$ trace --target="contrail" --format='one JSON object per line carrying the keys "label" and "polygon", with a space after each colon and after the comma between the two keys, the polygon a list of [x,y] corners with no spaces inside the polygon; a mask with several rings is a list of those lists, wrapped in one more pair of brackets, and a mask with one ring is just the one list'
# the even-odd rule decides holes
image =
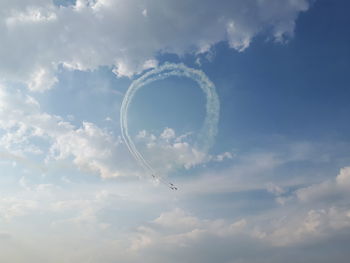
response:
{"label": "contrail", "polygon": [[183,64],[177,64],[165,63],[165,64],[146,73],[132,82],[127,91],[123,100],[120,112],[120,122],[122,137],[130,152],[135,159],[143,168],[151,173],[153,177],[168,185],[173,189],[174,185],[170,183],[165,182],[160,176],[156,176],[155,170],[153,168],[145,159],[136,147],[128,132],[128,110],[134,96],[139,89],[155,81],[162,80],[172,76],[185,77],[192,79],[197,83],[204,93],[206,97],[206,116],[202,127],[197,137],[197,140],[195,144],[195,148],[206,153],[214,143],[214,140],[217,133],[217,128],[219,117],[219,113],[220,103],[214,85],[205,74],[204,72],[194,69],[188,67]]}

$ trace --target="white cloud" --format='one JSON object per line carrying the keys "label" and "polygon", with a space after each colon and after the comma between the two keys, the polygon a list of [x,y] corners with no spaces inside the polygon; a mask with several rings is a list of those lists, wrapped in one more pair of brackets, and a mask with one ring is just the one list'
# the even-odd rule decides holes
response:
{"label": "white cloud", "polygon": [[91,123],[83,123],[83,127],[69,131],[56,137],[54,142],[50,149],[51,157],[55,159],[64,159],[73,156],[75,164],[82,169],[93,171],[97,172],[100,176],[104,178],[120,176],[120,172],[111,167],[107,163],[113,156],[114,148],[117,148],[121,141],[116,140],[107,132],[97,127]]}
{"label": "white cloud", "polygon": [[[41,112],[39,103],[33,97],[27,96],[19,91],[11,91],[3,86],[0,89],[0,128],[4,133],[0,138],[0,145],[9,156],[16,156],[15,161],[20,161],[24,164],[43,170],[47,169],[44,164],[40,166],[24,159],[29,154],[44,155],[43,158],[48,162],[54,160],[59,160],[73,158],[73,162],[81,169],[97,173],[103,178],[114,177],[127,174],[137,175],[137,169],[129,169],[130,165],[131,159],[122,146],[120,139],[114,137],[111,133],[92,124],[87,122],[83,123],[82,127],[77,128],[70,123],[63,120],[61,117]],[[33,142],[34,138],[43,140],[49,145],[49,149],[43,145]]]}
{"label": "white cloud", "polygon": [[5,219],[6,221],[10,221],[13,217],[24,216],[30,213],[38,208],[38,204],[36,201],[32,200],[27,200],[22,198],[8,197],[0,197],[0,219]]}
{"label": "white cloud", "polygon": [[[275,171],[288,163],[292,157],[289,155],[281,157],[278,153],[266,152],[261,152],[257,153],[249,153],[240,155],[240,154],[235,155],[234,162],[228,167],[224,169],[221,168],[217,169],[209,169],[199,177],[196,177],[180,181],[183,186],[182,193],[191,195],[204,194],[212,194],[247,191],[260,190],[265,189],[266,183],[272,179],[271,177],[275,172]],[[211,157],[210,160],[217,161],[215,157]]]}
{"label": "white cloud", "polygon": [[223,153],[218,155],[214,157],[213,158],[214,161],[221,162],[225,160],[226,159],[231,159],[233,158],[233,154],[230,152],[225,152]]}
{"label": "white cloud", "polygon": [[171,250],[176,250],[181,247],[189,247],[193,245],[193,243],[201,242],[201,239],[205,239],[209,236],[225,237],[233,235],[237,235],[243,232],[247,223],[245,219],[241,219],[233,222],[229,222],[220,219],[214,220],[201,219],[189,214],[181,209],[177,208],[171,211],[162,213],[159,217],[152,221],[152,223],[146,226],[140,226],[137,231],[131,239],[131,250],[138,250],[155,247],[161,248],[162,247],[172,247]]}
{"label": "white cloud", "polygon": [[53,75],[53,73],[43,68],[41,68],[34,72],[30,78],[28,85],[29,90],[41,92],[49,89],[56,83],[58,82],[57,78]]}
{"label": "white cloud", "polygon": [[210,156],[206,153],[197,150],[190,142],[190,140],[187,135],[181,135],[177,136],[174,130],[170,128],[165,128],[159,136],[158,136],[143,130],[136,135],[138,146],[147,158],[147,160],[151,163],[153,168],[161,174],[166,174],[170,171],[180,168],[190,169],[191,168],[210,161]]}
{"label": "white cloud", "polygon": [[335,198],[345,198],[350,196],[350,167],[345,167],[340,170],[339,175],[334,179],[327,180],[317,184],[312,185],[307,187],[301,188],[296,191],[296,195],[298,199],[304,202],[308,202],[323,201],[331,200]]}
{"label": "white cloud", "polygon": [[[333,207],[325,209],[311,209],[305,212],[295,211],[289,216],[279,217],[268,217],[269,222],[258,217],[252,217],[248,220],[242,219],[231,222],[227,220],[217,219],[213,220],[201,219],[189,214],[178,208],[172,211],[163,213],[150,224],[139,227],[137,231],[132,239],[131,246],[133,250],[145,251],[147,249],[151,251],[156,250],[160,251],[164,249],[169,253],[172,251],[177,251],[183,247],[187,247],[191,250],[203,245],[211,240],[234,243],[240,240],[251,240],[250,242],[255,244],[253,250],[260,246],[256,244],[262,241],[269,249],[279,247],[292,247],[297,245],[310,244],[314,244],[331,237],[335,235],[340,231],[350,231],[350,209],[346,209],[337,207]],[[206,250],[201,252],[206,254]]]}
{"label": "white cloud", "polygon": [[[153,262],[163,262],[170,258],[169,262],[185,261],[189,259],[193,262],[213,262],[212,254],[219,255],[225,255],[224,259],[218,257],[216,262],[228,262],[233,261],[239,257],[242,262],[262,262],[256,258],[269,254],[264,262],[279,262],[282,257],[274,258],[285,250],[289,252],[298,247],[304,251],[306,246],[317,246],[330,239],[339,232],[350,233],[350,208],[335,205],[323,208],[310,208],[304,209],[304,203],[298,203],[298,209],[292,204],[282,208],[278,206],[277,211],[263,211],[261,215],[225,219],[215,215],[205,218],[197,215],[192,211],[179,208],[167,208],[166,212],[152,212],[148,219],[134,217],[141,211],[132,210],[130,215],[130,205],[124,197],[113,194],[126,187],[117,187],[113,186],[108,190],[101,190],[106,186],[101,184],[90,188],[85,185],[74,192],[66,191],[41,184],[42,185],[32,185],[26,193],[12,199],[0,198],[1,217],[9,221],[17,217],[25,217],[21,225],[21,231],[28,225],[33,231],[30,219],[37,214],[40,218],[47,217],[48,221],[40,222],[40,229],[44,229],[35,240],[45,241],[39,245],[35,244],[33,248],[47,256],[49,262],[58,262],[66,260],[100,262],[114,262],[115,258],[131,263],[138,262],[142,259]],[[33,237],[26,232],[14,231],[9,228],[7,232],[23,242]],[[137,225],[126,223],[127,227],[119,220],[126,216],[128,221],[136,221]],[[158,203],[151,202],[151,208],[159,211]],[[170,203],[166,202],[166,207],[173,207]],[[161,199],[159,193],[154,198]],[[252,250],[255,259],[251,260]],[[325,254],[331,249],[327,246]],[[134,196],[136,190],[130,190]],[[298,249],[296,255],[301,254]],[[52,193],[47,195],[44,191]],[[298,260],[299,256],[292,259]],[[170,255],[176,255],[175,259]],[[146,198],[143,193],[141,197]]]}
{"label": "white cloud", "polygon": [[158,64],[154,56],[159,52],[171,52],[181,55],[187,52],[205,52],[216,43],[227,40],[231,47],[241,51],[248,47],[254,36],[262,32],[266,32],[279,41],[292,36],[296,20],[299,13],[309,8],[309,0],[282,0],[262,1],[250,0],[234,1],[226,0],[219,3],[211,1],[185,0],[178,2],[158,0],[154,1],[109,1],[103,0],[93,1],[77,0],[75,6],[59,7],[45,0],[31,0],[29,1],[3,1],[0,13],[0,32],[2,36],[0,70],[3,79],[26,82],[32,91],[44,91],[56,83],[55,73],[59,65],[73,69],[92,70],[102,65],[114,66],[114,72],[121,76],[128,76]]}
{"label": "white cloud", "polygon": [[173,129],[169,128],[165,128],[161,135],[160,134],[161,138],[166,139],[171,139],[175,137],[175,131]]}
{"label": "white cloud", "polygon": [[162,213],[159,217],[154,220],[154,223],[166,227],[182,227],[180,228],[188,227],[192,228],[200,226],[199,225],[199,221],[196,217],[189,215],[182,210],[177,208],[172,211],[164,213]]}
{"label": "white cloud", "polygon": [[285,193],[285,190],[281,187],[277,185],[272,183],[268,183],[267,186],[267,190],[268,192],[273,194],[277,196],[279,196]]}
{"label": "white cloud", "polygon": [[256,237],[270,242],[275,246],[287,246],[304,244],[312,242],[318,242],[337,235],[342,231],[347,233],[350,229],[350,208],[348,203],[350,180],[350,167],[341,168],[339,175],[332,179],[325,180],[319,183],[297,189],[295,192],[289,193],[284,189],[274,184],[268,184],[268,191],[276,195],[276,200],[280,203],[284,205],[281,210],[271,217],[271,222],[267,223],[266,221],[258,222],[253,233]]}
{"label": "white cloud", "polygon": [[349,190],[350,188],[350,167],[345,167],[341,169],[339,174],[336,178],[336,182],[339,187],[345,189]]}
{"label": "white cloud", "polygon": [[275,219],[274,222],[275,225],[272,230],[267,230],[269,227],[259,227],[262,229],[264,228],[268,231],[257,231],[256,234],[257,237],[270,242],[275,246],[288,246],[298,244],[304,244],[310,242],[317,242],[333,236],[337,234],[339,230],[346,231],[350,231],[350,217],[349,215],[350,209],[333,206],[328,208],[320,209],[310,209],[305,213],[300,211],[289,216],[281,219],[277,224]]}

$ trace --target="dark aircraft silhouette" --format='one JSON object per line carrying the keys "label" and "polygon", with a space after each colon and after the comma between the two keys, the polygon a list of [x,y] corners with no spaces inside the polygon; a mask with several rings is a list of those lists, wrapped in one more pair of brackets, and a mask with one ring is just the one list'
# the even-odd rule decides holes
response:
{"label": "dark aircraft silhouette", "polygon": [[172,183],[167,183],[161,180],[161,178],[158,178],[153,174],[150,175],[154,178],[153,179],[161,181],[163,183],[167,184],[170,189],[174,190],[178,190],[178,188]]}

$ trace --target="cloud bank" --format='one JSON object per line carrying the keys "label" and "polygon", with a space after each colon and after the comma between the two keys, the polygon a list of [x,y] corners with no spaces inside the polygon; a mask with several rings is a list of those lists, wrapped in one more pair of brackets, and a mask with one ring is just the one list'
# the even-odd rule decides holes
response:
{"label": "cloud bank", "polygon": [[236,1],[224,0],[219,3],[212,1],[183,0],[175,2],[170,0],[134,0],[130,1],[112,0],[77,0],[74,5],[58,6],[47,0],[31,0],[29,1],[2,1],[2,9],[0,13],[0,33],[2,37],[0,48],[0,74],[2,79],[26,82],[31,91],[45,91],[57,82],[55,72],[60,65],[70,69],[93,70],[103,65],[112,66],[117,76],[130,76],[147,68],[154,67],[157,63],[156,58],[157,54],[167,52],[178,54],[206,52],[215,44],[221,41],[227,41],[231,48],[242,51],[248,47],[255,35],[264,34],[277,41],[282,41],[292,36],[298,14],[308,9],[310,4],[308,0],[272,0],[268,1],[254,0]]}
{"label": "cloud bank", "polygon": [[[224,262],[298,262],[328,262],[332,259],[338,262],[347,262],[349,254],[346,245],[349,241],[350,225],[350,208],[340,200],[333,202],[330,207],[327,199],[314,200],[307,203],[297,198],[283,206],[278,206],[265,210],[263,214],[237,214],[232,218],[223,218],[217,215],[207,217],[199,215],[188,209],[178,207],[166,208],[172,198],[166,195],[159,199],[159,193],[152,196],[152,186],[139,189],[139,196],[135,195],[135,184],[129,190],[127,186],[110,185],[107,190],[105,186],[97,185],[88,189],[80,189],[76,192],[69,191],[69,184],[62,188],[44,184],[27,186],[25,191],[10,198],[0,196],[0,219],[6,221],[11,235],[5,233],[0,235],[1,246],[15,247],[19,240],[36,251],[48,262],[73,261],[114,262],[116,257],[124,262],[139,262],[143,260],[155,262]],[[127,218],[135,226],[124,229],[123,212],[129,211],[130,205],[142,207],[146,210],[156,206],[158,212],[152,211],[148,219]],[[40,223],[40,228],[46,230],[38,232],[32,226],[32,220],[38,216],[47,215],[49,220]],[[6,251],[0,255],[1,259],[13,262],[18,253]],[[20,228],[16,228],[10,222],[16,222],[19,218],[26,219],[21,221]],[[46,242],[31,244],[29,240],[34,237]],[[345,167],[334,180],[339,180],[349,168]],[[32,254],[29,258],[33,261],[37,256]]]}

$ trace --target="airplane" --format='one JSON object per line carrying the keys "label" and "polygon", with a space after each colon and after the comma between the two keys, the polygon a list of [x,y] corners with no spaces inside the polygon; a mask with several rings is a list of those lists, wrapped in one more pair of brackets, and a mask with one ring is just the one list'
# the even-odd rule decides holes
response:
{"label": "airplane", "polygon": [[170,186],[170,189],[174,190],[178,190],[178,188],[174,186]]}
{"label": "airplane", "polygon": [[[173,190],[178,190],[178,189],[173,183],[169,183],[169,188]],[[150,175],[156,180],[158,180],[158,178],[155,178],[157,177],[153,174]]]}

